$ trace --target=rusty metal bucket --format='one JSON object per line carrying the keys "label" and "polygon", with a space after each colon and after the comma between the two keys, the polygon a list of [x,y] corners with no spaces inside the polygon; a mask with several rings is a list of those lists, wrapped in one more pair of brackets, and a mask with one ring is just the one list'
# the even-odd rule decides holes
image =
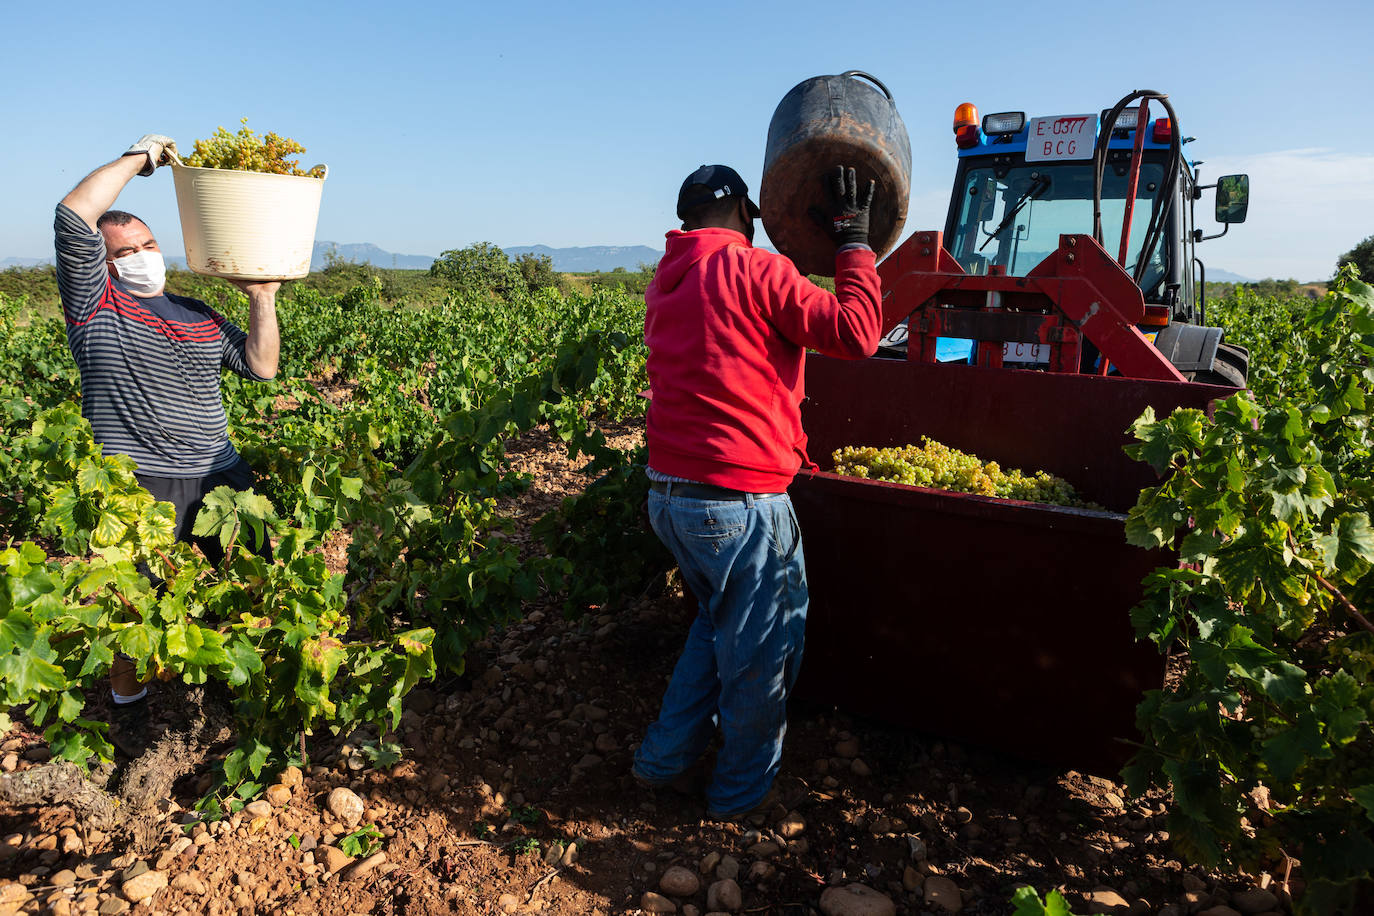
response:
{"label": "rusty metal bucket", "polygon": [[828,203],[822,177],[840,163],[855,168],[863,188],[871,178],[877,182],[871,222],[871,245],[880,259],[897,243],[905,223],[910,191],[911,155],[909,136],[887,88],[877,78],[853,69],[835,76],[820,76],[803,81],[787,93],[776,108],[769,125],[759,202],[763,224],[777,250],[792,259],[802,274],[834,275],[834,244],[807,213],[810,208],[824,209]]}
{"label": "rusty metal bucket", "polygon": [[808,359],[803,421],[813,459],[827,469],[833,449],[846,445],[886,446],[917,442],[923,434],[1006,467],[1047,470],[1068,479],[1085,497],[1113,511],[1095,512],[936,491],[821,473],[799,475],[790,489],[803,532],[811,600],[798,696],[988,748],[1102,772],[1120,767],[1132,750],[1118,739],[1136,740],[1135,709],[1144,690],[1162,685],[1163,663],[1153,646],[1135,642],[1128,611],[1142,598],[1142,577],[1173,557],[1128,546],[1124,538],[1124,514],[1154,473],[1122,452],[1130,425],[1148,404],[1162,415],[1177,407],[1204,408],[1234,390],[1207,385],[873,359],[850,362],[812,356]]}

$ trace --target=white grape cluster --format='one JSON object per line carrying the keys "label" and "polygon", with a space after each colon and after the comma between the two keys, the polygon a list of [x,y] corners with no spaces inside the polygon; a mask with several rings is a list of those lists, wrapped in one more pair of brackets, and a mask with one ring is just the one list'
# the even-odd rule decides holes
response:
{"label": "white grape cluster", "polygon": [[920,445],[882,448],[850,446],[838,449],[832,455],[835,473],[857,477],[987,496],[1096,509],[1100,507],[1082,500],[1067,481],[1041,470],[1028,475],[1018,469],[1003,471],[997,462],[984,462],[976,456],[950,447],[924,436]]}
{"label": "white grape cluster", "polygon": [[232,134],[222,127],[218,127],[210,139],[195,141],[193,153],[184,160],[184,164],[195,167],[249,171],[322,178],[325,173],[320,165],[307,170],[299,168],[299,160],[286,158],[306,151],[298,141],[269,132],[261,137],[247,127],[247,119],[243,118],[239,132]]}

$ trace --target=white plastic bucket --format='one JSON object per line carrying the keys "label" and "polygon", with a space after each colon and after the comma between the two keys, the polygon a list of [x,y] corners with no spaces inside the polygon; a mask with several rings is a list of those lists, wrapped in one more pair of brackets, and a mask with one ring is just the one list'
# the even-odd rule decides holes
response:
{"label": "white plastic bucket", "polygon": [[183,166],[174,162],[172,168],[188,267],[196,273],[223,278],[253,280],[282,280],[303,278],[309,273],[324,178]]}

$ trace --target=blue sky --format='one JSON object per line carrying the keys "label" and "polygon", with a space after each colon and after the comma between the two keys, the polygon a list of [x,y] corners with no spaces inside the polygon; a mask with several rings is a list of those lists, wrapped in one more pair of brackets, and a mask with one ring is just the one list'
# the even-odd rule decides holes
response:
{"label": "blue sky", "polygon": [[[661,245],[681,178],[703,161],[732,163],[757,191],[769,117],[786,90],[807,77],[855,68],[873,72],[891,88],[910,134],[914,162],[909,229],[940,227],[956,160],[950,122],[957,103],[972,100],[982,112],[1025,110],[1032,115],[1098,111],[1136,87],[1168,92],[1206,177],[1240,170],[1252,175],[1250,220],[1199,249],[1207,264],[1252,277],[1326,278],[1339,254],[1374,232],[1374,120],[1367,117],[1371,51],[1362,43],[1367,11],[1355,2],[1153,2],[1146,5],[1075,2],[901,3],[363,3],[341,0],[328,4],[257,3],[117,7],[86,2],[6,4],[0,48],[7,142],[0,146],[0,184],[7,216],[0,228],[0,256],[49,257],[52,206],[80,178],[146,132],[167,133],[184,146],[246,116],[252,128],[290,135],[307,145],[306,161],[330,164],[317,237],[342,242],[371,242],[398,253],[429,254],[487,239],[501,245]],[[144,215],[169,251],[181,250],[170,174],[132,182],[118,205]]]}

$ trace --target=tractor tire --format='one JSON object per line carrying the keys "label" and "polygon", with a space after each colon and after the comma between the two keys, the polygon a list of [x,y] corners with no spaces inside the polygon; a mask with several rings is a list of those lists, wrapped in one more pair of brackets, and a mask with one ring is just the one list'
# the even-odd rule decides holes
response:
{"label": "tractor tire", "polygon": [[1248,351],[1244,348],[1224,343],[1218,345],[1212,369],[1191,371],[1183,374],[1191,381],[1237,388],[1246,388],[1249,358]]}

